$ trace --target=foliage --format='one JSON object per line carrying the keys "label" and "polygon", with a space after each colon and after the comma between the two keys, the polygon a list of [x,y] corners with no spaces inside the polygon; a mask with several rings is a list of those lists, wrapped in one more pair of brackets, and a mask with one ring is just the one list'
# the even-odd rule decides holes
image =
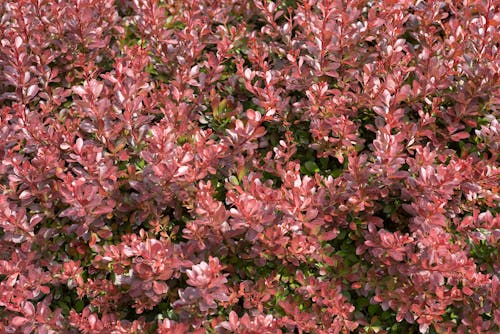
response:
{"label": "foliage", "polygon": [[0,6],[0,333],[496,333],[500,331],[500,230],[499,201],[500,9],[498,1],[347,0],[253,1],[219,0],[5,0]]}

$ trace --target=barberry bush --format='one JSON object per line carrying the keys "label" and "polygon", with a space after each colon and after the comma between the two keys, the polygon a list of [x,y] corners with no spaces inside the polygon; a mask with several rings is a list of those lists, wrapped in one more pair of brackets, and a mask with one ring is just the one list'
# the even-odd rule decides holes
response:
{"label": "barberry bush", "polygon": [[6,0],[0,2],[0,331],[4,333],[418,333],[498,333],[500,329],[500,221],[499,210],[500,2],[493,0],[304,0],[300,1],[234,0]]}

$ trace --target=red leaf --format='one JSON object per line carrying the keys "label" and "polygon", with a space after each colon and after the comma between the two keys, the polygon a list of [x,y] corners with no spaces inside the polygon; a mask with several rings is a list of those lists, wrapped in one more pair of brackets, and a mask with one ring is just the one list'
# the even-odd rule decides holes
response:
{"label": "red leaf", "polygon": [[462,291],[465,295],[470,296],[474,294],[474,291],[468,287],[466,286],[465,285],[462,289]]}
{"label": "red leaf", "polygon": [[152,285],[153,287],[153,291],[158,295],[162,295],[166,293],[167,293],[168,289],[167,283],[158,281],[153,281]]}
{"label": "red leaf", "polygon": [[459,141],[470,137],[470,134],[464,131],[456,133],[450,136],[453,141]]}

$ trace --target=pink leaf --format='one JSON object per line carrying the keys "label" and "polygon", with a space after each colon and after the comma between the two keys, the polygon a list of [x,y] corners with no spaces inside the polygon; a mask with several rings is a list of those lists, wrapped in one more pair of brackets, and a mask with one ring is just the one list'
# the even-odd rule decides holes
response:
{"label": "pink leaf", "polygon": [[29,320],[23,317],[17,316],[12,319],[11,324],[15,327],[20,327],[27,323],[28,321]]}
{"label": "pink leaf", "polygon": [[21,37],[20,36],[16,36],[15,41],[15,45],[16,49],[18,49],[23,45],[23,41]]}
{"label": "pink leaf", "polygon": [[78,95],[83,98],[84,97],[88,94],[87,93],[85,89],[81,86],[74,86],[73,88],[72,86],[72,91]]}
{"label": "pink leaf", "polygon": [[24,302],[23,309],[24,314],[28,317],[32,317],[35,313],[35,309],[34,305],[30,302]]}
{"label": "pink leaf", "polygon": [[29,101],[30,100],[38,93],[39,89],[40,88],[36,85],[30,85],[27,90],[26,97]]}
{"label": "pink leaf", "polygon": [[96,325],[97,321],[98,320],[96,315],[95,314],[91,314],[88,318],[88,321],[91,329],[94,329]]}

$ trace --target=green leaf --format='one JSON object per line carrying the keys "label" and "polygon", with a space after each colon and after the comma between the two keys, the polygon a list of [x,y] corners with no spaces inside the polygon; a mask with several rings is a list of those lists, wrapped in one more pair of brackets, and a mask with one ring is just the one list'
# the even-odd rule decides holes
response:
{"label": "green leaf", "polygon": [[239,185],[239,181],[237,177],[233,175],[231,175],[230,177],[229,175],[228,181],[234,185]]}
{"label": "green leaf", "polygon": [[320,170],[317,164],[313,161],[306,161],[304,164],[304,165],[306,169],[309,173],[319,173]]}
{"label": "green leaf", "polygon": [[370,316],[372,316],[376,314],[380,313],[381,309],[379,305],[369,305],[368,308],[368,312]]}
{"label": "green leaf", "polygon": [[84,302],[80,299],[78,299],[75,303],[74,308],[76,312],[81,312],[83,310],[84,306]]}

